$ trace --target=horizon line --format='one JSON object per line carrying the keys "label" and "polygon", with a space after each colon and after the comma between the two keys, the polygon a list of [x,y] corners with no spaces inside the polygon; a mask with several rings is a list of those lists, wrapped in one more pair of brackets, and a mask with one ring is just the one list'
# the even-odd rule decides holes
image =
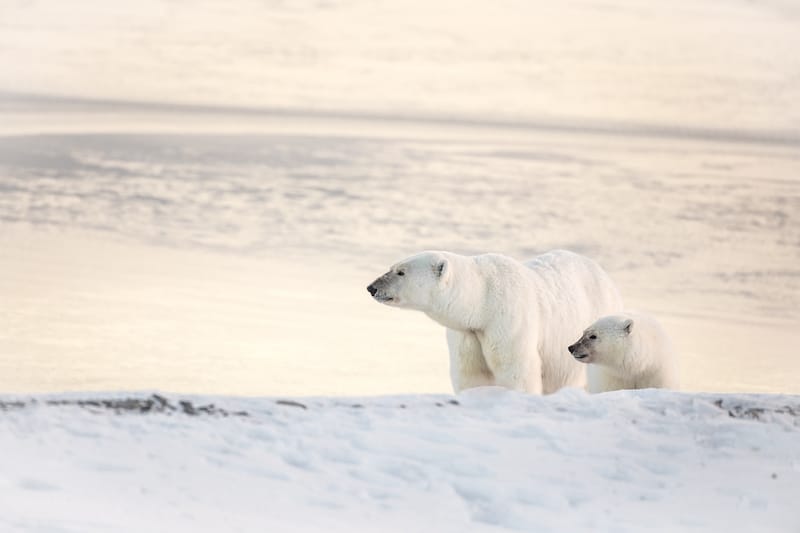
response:
{"label": "horizon line", "polygon": [[111,108],[181,114],[185,113],[213,115],[254,115],[266,118],[272,117],[362,121],[367,122],[394,122],[408,124],[426,124],[472,128],[541,131],[547,132],[626,137],[640,136],[666,139],[793,146],[800,146],[800,133],[788,130],[738,129],[689,126],[641,122],[603,121],[588,119],[545,119],[539,120],[524,118],[519,120],[454,114],[420,112],[398,113],[362,110],[309,109],[271,106],[246,106],[85,97],[53,94],[17,92],[0,90],[0,114],[6,101],[31,104],[38,103],[69,106],[84,106],[97,109]]}

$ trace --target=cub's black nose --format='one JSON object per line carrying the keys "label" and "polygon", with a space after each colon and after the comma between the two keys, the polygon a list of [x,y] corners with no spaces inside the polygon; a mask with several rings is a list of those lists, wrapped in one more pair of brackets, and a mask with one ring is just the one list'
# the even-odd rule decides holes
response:
{"label": "cub's black nose", "polygon": [[573,354],[576,348],[576,345],[572,345],[568,347],[568,351],[572,354]]}
{"label": "cub's black nose", "polygon": [[372,284],[370,284],[367,288],[367,289],[370,294],[370,295],[374,296],[377,291],[377,288]]}

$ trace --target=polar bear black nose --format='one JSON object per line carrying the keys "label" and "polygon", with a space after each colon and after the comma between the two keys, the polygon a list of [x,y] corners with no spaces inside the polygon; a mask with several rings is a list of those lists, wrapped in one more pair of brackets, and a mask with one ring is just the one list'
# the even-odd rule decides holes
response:
{"label": "polar bear black nose", "polygon": [[571,354],[574,353],[575,349],[576,349],[576,345],[570,345],[568,348],[568,350]]}
{"label": "polar bear black nose", "polygon": [[372,284],[370,284],[367,288],[367,289],[370,294],[370,295],[374,296],[377,291],[377,288]]}

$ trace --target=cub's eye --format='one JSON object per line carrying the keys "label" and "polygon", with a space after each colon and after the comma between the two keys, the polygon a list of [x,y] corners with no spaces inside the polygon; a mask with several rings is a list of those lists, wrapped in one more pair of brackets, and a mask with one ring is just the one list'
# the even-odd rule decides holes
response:
{"label": "cub's eye", "polygon": [[398,276],[404,276],[405,274],[405,272],[401,270],[400,269],[397,273]]}
{"label": "cub's eye", "polygon": [[592,341],[593,340],[597,339],[597,336],[596,335],[592,335],[589,337]]}

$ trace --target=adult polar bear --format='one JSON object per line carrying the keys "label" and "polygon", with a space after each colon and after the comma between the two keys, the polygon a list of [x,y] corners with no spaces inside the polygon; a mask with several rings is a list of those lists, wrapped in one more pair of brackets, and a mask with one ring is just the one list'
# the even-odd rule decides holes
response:
{"label": "adult polar bear", "polygon": [[398,262],[366,288],[376,300],[384,304],[423,311],[431,318],[446,327],[453,387],[456,392],[481,385],[495,385],[532,393],[551,393],[565,386],[584,387],[586,369],[570,355],[567,348],[588,324],[600,317],[622,310],[622,302],[616,287],[601,267],[588,258],[565,250],[554,250],[536,257],[525,263],[497,254],[466,256],[440,251],[423,252]]}

